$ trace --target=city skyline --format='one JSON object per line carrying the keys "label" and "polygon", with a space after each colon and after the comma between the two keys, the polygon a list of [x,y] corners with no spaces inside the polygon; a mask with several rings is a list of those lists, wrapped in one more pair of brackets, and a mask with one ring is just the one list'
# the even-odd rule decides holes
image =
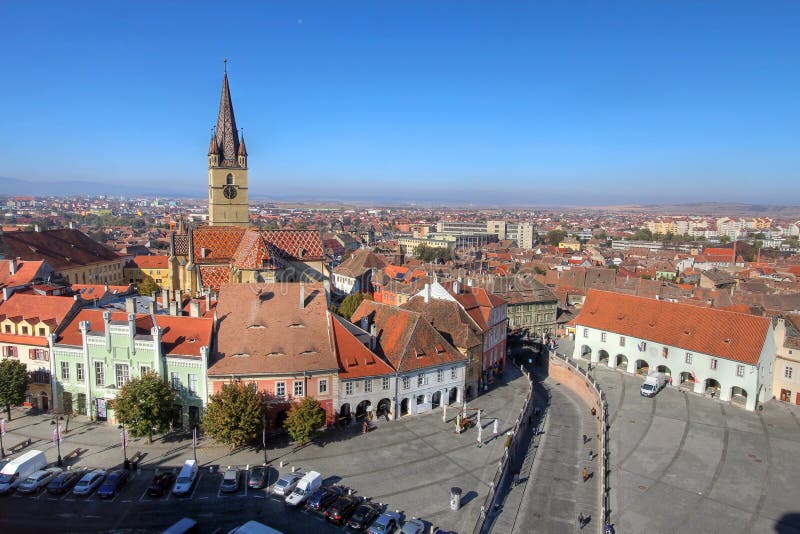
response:
{"label": "city skyline", "polygon": [[159,6],[157,16],[132,4],[85,3],[70,7],[54,4],[10,5],[9,39],[15,50],[3,75],[10,106],[0,137],[0,176],[43,185],[40,194],[47,194],[47,182],[83,182],[156,193],[203,196],[207,184],[205,154],[218,103],[223,61],[226,56],[237,121],[248,141],[252,197],[541,205],[578,205],[700,201],[788,203],[800,193],[795,125],[800,114],[791,104],[800,79],[791,60],[800,48],[792,35],[800,10],[787,2],[767,6],[690,4],[541,7],[440,4],[350,5],[344,10],[312,3],[242,7],[225,17],[209,3],[185,12],[178,6]]}

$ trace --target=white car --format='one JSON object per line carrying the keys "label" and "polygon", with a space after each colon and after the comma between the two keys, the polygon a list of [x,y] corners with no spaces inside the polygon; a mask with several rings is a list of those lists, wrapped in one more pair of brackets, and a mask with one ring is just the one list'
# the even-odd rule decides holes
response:
{"label": "white car", "polygon": [[63,471],[62,469],[55,467],[37,471],[33,473],[17,486],[16,491],[23,493],[34,493],[48,484],[52,479]]}
{"label": "white car", "polygon": [[73,488],[73,494],[77,496],[83,496],[91,494],[94,490],[102,484],[107,474],[105,470],[97,469],[88,473],[81,478]]}

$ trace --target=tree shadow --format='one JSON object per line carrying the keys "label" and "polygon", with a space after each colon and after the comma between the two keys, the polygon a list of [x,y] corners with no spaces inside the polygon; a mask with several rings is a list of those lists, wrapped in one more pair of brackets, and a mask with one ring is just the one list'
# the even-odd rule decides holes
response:
{"label": "tree shadow", "polygon": [[777,534],[795,534],[800,532],[800,513],[796,512],[791,512],[782,515],[776,523],[774,529]]}

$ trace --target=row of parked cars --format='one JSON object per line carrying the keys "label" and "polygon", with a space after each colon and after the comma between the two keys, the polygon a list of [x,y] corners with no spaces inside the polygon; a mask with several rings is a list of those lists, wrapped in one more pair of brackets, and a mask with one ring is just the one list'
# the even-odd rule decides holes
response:
{"label": "row of parked cars", "polygon": [[391,534],[398,531],[404,534],[421,534],[425,529],[425,525],[421,520],[414,518],[401,523],[400,513],[384,509],[385,507],[352,494],[344,488],[336,485],[323,485],[322,476],[316,470],[305,474],[296,472],[285,475],[278,480],[271,491],[276,495],[284,497],[287,504],[293,506],[305,505],[308,510],[323,514],[328,521],[338,525],[347,525],[351,530],[366,531],[370,534]]}

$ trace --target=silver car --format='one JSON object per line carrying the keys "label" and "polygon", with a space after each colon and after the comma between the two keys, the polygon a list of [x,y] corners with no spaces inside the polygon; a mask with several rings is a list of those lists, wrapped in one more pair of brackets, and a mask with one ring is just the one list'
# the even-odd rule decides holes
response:
{"label": "silver car", "polygon": [[55,467],[37,471],[32,474],[17,486],[16,491],[22,493],[33,493],[46,486],[52,479],[63,471],[62,469]]}
{"label": "silver car", "polygon": [[404,524],[401,530],[401,534],[421,534],[425,532],[425,526],[424,522],[417,518],[412,518],[411,520],[407,520]]}
{"label": "silver car", "polygon": [[102,484],[107,474],[105,470],[99,469],[90,472],[83,476],[73,488],[73,494],[77,496],[82,496],[89,495]]}
{"label": "silver car", "polygon": [[273,486],[273,491],[276,495],[287,496],[293,491],[299,481],[304,475],[303,473],[290,473],[280,478]]}

